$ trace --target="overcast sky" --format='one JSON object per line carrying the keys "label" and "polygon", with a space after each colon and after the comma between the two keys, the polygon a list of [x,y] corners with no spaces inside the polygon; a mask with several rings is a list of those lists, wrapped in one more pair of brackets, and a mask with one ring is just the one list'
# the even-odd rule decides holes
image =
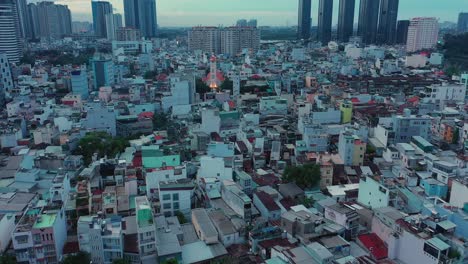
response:
{"label": "overcast sky", "polygon": [[[297,16],[298,0],[157,0],[158,25],[163,26],[183,26],[206,25],[233,25],[238,18],[257,18],[260,26],[267,25],[276,26],[297,25]],[[423,16],[431,16],[439,18],[442,21],[451,21],[456,22],[460,12],[468,12],[468,0],[400,0],[399,19],[408,19],[412,17]],[[91,21],[91,0],[56,0],[57,3],[67,4],[72,12],[72,17],[73,21]],[[115,13],[123,13],[123,0],[110,0],[115,9]],[[312,14],[313,24],[316,24],[317,20],[318,0],[312,0],[313,4],[312,9]],[[334,0],[334,24],[336,24],[339,0]],[[359,7],[359,1],[356,1],[356,15]],[[357,22],[357,16],[354,21]]]}

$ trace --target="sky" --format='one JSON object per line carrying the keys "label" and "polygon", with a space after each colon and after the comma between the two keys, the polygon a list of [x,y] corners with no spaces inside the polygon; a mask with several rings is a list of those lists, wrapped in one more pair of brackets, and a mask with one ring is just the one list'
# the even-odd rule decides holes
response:
{"label": "sky", "polygon": [[[257,18],[259,26],[292,26],[297,24],[297,18],[298,0],[156,0],[157,4],[157,13],[159,26],[167,27],[170,26],[183,26],[208,25],[213,26],[220,25],[229,26],[235,24],[237,19],[246,18],[246,19]],[[407,19],[420,16],[430,16],[439,18],[442,21],[449,21],[456,22],[459,12],[468,12],[468,0],[400,0],[399,15],[399,19]],[[67,4],[72,12],[72,21],[91,21],[91,0],[56,0],[56,3]],[[113,5],[115,10],[114,13],[119,13],[123,14],[123,0],[109,0]],[[318,0],[312,0],[312,14],[313,26],[317,21]],[[338,5],[339,1],[334,0],[334,25],[337,21]],[[356,11],[355,24],[357,21],[357,13],[360,1],[356,1]],[[33,2],[39,0],[30,0]]]}

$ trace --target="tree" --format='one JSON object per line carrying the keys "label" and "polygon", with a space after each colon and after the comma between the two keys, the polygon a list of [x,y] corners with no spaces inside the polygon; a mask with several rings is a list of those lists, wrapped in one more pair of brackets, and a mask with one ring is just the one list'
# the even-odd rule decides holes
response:
{"label": "tree", "polygon": [[319,183],[321,176],[320,170],[320,166],[315,164],[308,164],[301,166],[297,166],[287,167],[284,172],[282,176],[283,181],[287,183],[292,182],[296,183],[299,187],[304,189],[309,188],[315,187]]}
{"label": "tree", "polygon": [[196,93],[201,94],[199,95],[204,94],[211,91],[210,87],[204,82],[203,81],[203,80],[198,78],[197,80],[196,78]]}
{"label": "tree", "polygon": [[85,164],[90,164],[92,160],[92,156],[96,153],[98,154],[98,157],[109,156],[107,157],[112,157],[121,152],[127,147],[129,146],[128,140],[118,137],[114,138],[106,132],[92,132],[87,134],[80,140],[77,148],[74,153],[76,155],[82,155],[84,160]]}
{"label": "tree", "polygon": [[62,263],[65,264],[79,264],[90,263],[91,261],[91,259],[89,253],[80,251],[80,252],[75,255],[70,255],[65,258]]}
{"label": "tree", "polygon": [[224,91],[228,90],[232,91],[233,89],[233,81],[229,80],[231,79],[226,78],[223,82],[220,87],[220,90]]}
{"label": "tree", "polygon": [[178,211],[175,214],[178,219],[180,224],[184,224],[187,223],[187,220],[185,216],[182,212]]}
{"label": "tree", "polygon": [[460,132],[458,126],[454,131],[453,137],[452,140],[452,142],[450,143],[454,144],[458,144],[459,138],[459,134]]}
{"label": "tree", "polygon": [[145,71],[144,78],[145,79],[154,79],[157,75],[157,71],[147,71],[146,73]]}
{"label": "tree", "polygon": [[114,260],[113,260],[112,264],[131,264],[129,263],[131,262],[126,259],[116,259]]}
{"label": "tree", "polygon": [[0,264],[15,264],[17,263],[16,258],[12,255],[4,254],[0,256]]}
{"label": "tree", "polygon": [[163,262],[161,263],[163,264],[178,264],[178,263],[177,259],[172,258],[167,260]]}
{"label": "tree", "polygon": [[155,112],[153,116],[153,125],[155,129],[160,130],[166,130],[169,122],[169,118],[167,113],[163,112]]}

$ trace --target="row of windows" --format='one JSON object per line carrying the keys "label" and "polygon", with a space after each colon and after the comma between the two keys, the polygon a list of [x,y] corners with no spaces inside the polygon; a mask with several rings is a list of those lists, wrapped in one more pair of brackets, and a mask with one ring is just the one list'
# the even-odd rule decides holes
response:
{"label": "row of windows", "polygon": [[[163,199],[164,201],[171,200],[171,194],[163,194]],[[173,193],[172,196],[172,200],[177,201],[179,200],[179,194],[177,193]]]}

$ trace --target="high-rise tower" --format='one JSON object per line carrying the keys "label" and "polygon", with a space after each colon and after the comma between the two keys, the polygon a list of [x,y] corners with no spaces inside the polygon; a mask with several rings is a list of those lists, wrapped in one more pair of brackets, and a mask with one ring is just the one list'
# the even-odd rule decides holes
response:
{"label": "high-rise tower", "polygon": [[354,14],[355,10],[355,0],[340,0],[339,4],[338,25],[337,37],[339,42],[348,42],[350,37],[353,35]]}
{"label": "high-rise tower", "polygon": [[358,34],[362,39],[363,43],[368,44],[372,44],[376,42],[377,34],[377,30],[379,11],[379,0],[361,0],[360,3],[359,19],[358,28]]}
{"label": "high-rise tower", "polygon": [[309,39],[310,37],[311,25],[311,0],[299,0],[298,17],[298,39]]}
{"label": "high-rise tower", "polygon": [[18,63],[22,55],[22,47],[20,39],[20,27],[18,15],[17,4],[16,0],[0,0],[0,53],[2,52],[6,54],[10,63]]}
{"label": "high-rise tower", "polygon": [[125,23],[126,27],[130,27],[140,29],[142,36],[148,38],[155,37],[157,34],[157,19],[156,0],[124,0],[124,11]]}
{"label": "high-rise tower", "polygon": [[399,2],[399,0],[381,0],[380,7],[380,12],[377,41],[381,44],[394,44],[396,41],[396,32]]}
{"label": "high-rise tower", "polygon": [[332,25],[333,2],[333,0],[321,0],[319,1],[318,24],[318,40],[323,44],[321,45],[326,45],[331,41]]}
{"label": "high-rise tower", "polygon": [[92,1],[92,9],[93,23],[93,27],[95,35],[101,38],[105,38],[107,37],[106,16],[108,14],[112,14],[113,12],[112,6],[109,2],[105,1]]}

